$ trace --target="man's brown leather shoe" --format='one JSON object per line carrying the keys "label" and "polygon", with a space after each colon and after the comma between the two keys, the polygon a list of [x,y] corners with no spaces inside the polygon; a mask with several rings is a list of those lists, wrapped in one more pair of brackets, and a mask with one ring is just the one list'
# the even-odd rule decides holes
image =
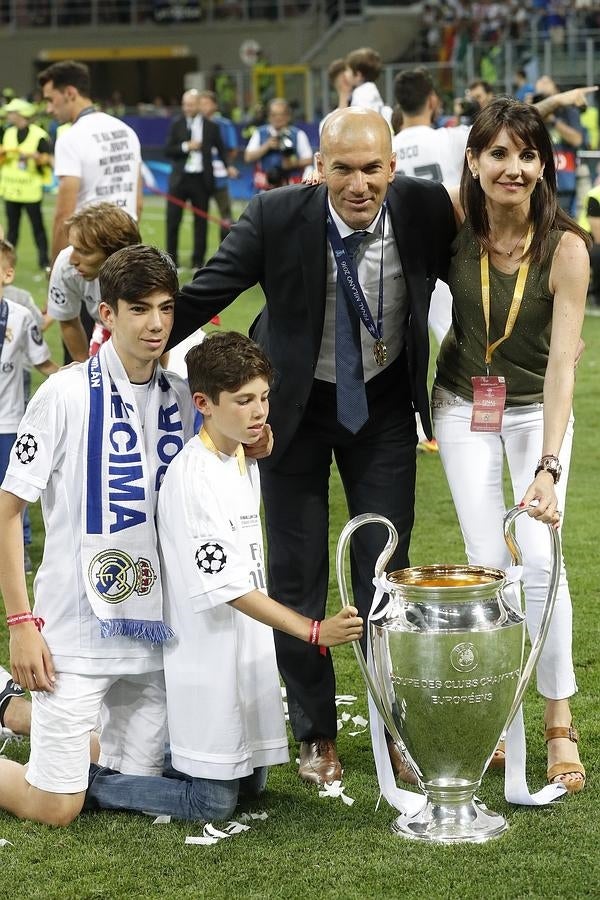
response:
{"label": "man's brown leather shoe", "polygon": [[328,783],[335,781],[341,781],[342,775],[342,768],[337,753],[334,739],[317,738],[311,741],[303,741],[300,745],[300,753],[299,776],[305,781],[317,784]]}
{"label": "man's brown leather shoe", "polygon": [[387,746],[394,775],[403,782],[409,784],[413,785],[417,784],[417,778],[412,768],[404,756],[396,742],[391,737],[387,737]]}

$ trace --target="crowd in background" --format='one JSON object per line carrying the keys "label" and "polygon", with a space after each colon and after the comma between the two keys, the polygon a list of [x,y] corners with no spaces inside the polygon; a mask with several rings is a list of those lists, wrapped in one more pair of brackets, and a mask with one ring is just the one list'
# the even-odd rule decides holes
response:
{"label": "crowd in background", "polygon": [[526,4],[515,0],[500,2],[489,0],[439,0],[424,3],[419,51],[421,59],[425,61],[446,61],[463,58],[469,43],[477,42],[498,45],[507,40],[520,41],[537,37],[543,40],[550,39],[555,48],[565,46],[567,34],[582,29],[597,29],[600,25],[600,5],[594,0],[527,0]]}

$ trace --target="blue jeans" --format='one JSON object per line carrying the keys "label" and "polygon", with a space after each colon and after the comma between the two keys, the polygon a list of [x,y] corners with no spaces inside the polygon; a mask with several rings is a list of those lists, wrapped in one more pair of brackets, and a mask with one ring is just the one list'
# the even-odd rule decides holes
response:
{"label": "blue jeans", "polygon": [[106,809],[160,815],[170,815],[177,819],[202,821],[225,820],[233,815],[240,796],[256,797],[265,789],[268,767],[256,768],[252,775],[239,779],[223,781],[191,777],[172,768],[170,753],[166,753],[163,776],[144,776],[126,775],[92,764],[90,768],[90,778],[84,806],[85,810]]}

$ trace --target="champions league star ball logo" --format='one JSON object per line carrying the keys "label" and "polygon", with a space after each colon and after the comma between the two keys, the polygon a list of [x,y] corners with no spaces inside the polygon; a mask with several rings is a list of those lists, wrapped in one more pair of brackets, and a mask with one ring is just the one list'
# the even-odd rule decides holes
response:
{"label": "champions league star ball logo", "polygon": [[61,306],[66,305],[66,296],[65,292],[53,285],[50,290],[50,298],[56,305]]}
{"label": "champions league star ball logo", "polygon": [[478,655],[475,647],[471,642],[458,643],[452,650],[450,657],[450,661],[455,670],[462,672],[466,672],[471,671],[477,667],[478,663]]}
{"label": "champions league star ball logo", "polygon": [[221,545],[215,542],[209,542],[200,546],[196,552],[195,557],[196,563],[201,572],[205,574],[216,574],[222,571],[225,566],[227,559],[226,553]]}
{"label": "champions league star ball logo", "polygon": [[97,554],[91,561],[88,572],[91,585],[96,594],[105,601],[112,604],[123,602],[134,592],[141,596],[147,595],[150,591],[157,578],[150,562],[143,558],[139,558],[136,563],[125,551],[110,549]]}
{"label": "champions league star ball logo", "polygon": [[20,436],[15,445],[15,453],[19,461],[24,465],[31,463],[35,457],[38,449],[38,445],[37,442],[32,434],[28,433]]}

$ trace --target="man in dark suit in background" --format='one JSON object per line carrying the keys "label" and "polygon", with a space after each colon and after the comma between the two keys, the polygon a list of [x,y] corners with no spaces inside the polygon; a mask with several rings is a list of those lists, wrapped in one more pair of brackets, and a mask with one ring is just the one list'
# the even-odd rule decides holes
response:
{"label": "man in dark suit in background", "polygon": [[[337,462],[351,515],[375,511],[395,522],[400,542],[389,569],[406,566],[413,518],[416,459],[415,409],[419,411],[428,437],[431,433],[427,383],[429,349],[427,319],[430,298],[437,276],[445,278],[455,226],[451,200],[442,185],[396,175],[389,126],[378,113],[358,107],[334,111],[324,123],[318,165],[324,185],[285,187],[256,196],[210,262],[183,289],[177,301],[173,341],[179,341],[257,282],[263,287],[267,303],[250,331],[272,360],[276,374],[270,397],[270,418],[275,440],[273,454],[260,464],[267,530],[269,593],[316,621],[324,618],[328,584],[328,488],[332,454]],[[287,687],[290,722],[300,746],[300,776],[307,781],[329,782],[342,777],[336,749],[335,679],[331,657],[316,647],[275,632],[278,663]],[[366,620],[372,599],[374,564],[385,543],[381,527],[364,527],[353,538],[351,561],[355,605]],[[338,272],[346,271],[361,287],[366,304],[347,295]],[[398,772],[402,761],[390,739],[390,754]],[[370,308],[370,322],[361,321],[357,306]]]}
{"label": "man in dark suit in background", "polygon": [[[173,163],[168,190],[170,195],[181,203],[168,201],[167,208],[166,237],[167,251],[178,267],[178,234],[183,212],[183,205],[187,202],[205,214],[208,210],[209,200],[214,188],[213,167],[213,147],[217,150],[217,155],[226,165],[226,154],[218,125],[202,117],[200,110],[200,93],[196,90],[187,90],[182,97],[182,114],[172,121],[165,147],[165,154]],[[205,215],[194,212],[192,267],[202,267],[205,258],[207,237],[207,220]]]}

